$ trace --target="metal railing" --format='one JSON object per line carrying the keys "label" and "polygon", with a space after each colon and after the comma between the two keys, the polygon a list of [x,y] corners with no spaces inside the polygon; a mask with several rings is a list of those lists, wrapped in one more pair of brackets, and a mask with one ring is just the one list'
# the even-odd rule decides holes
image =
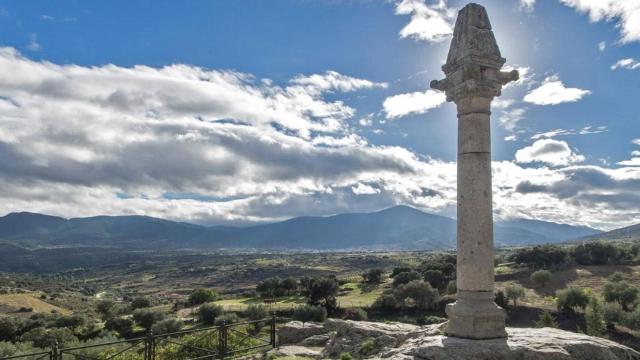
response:
{"label": "metal railing", "polygon": [[222,359],[245,355],[260,349],[276,347],[276,328],[277,318],[273,317],[264,319],[228,324],[224,322],[218,326],[184,330],[170,333],[154,334],[150,330],[146,336],[124,340],[74,347],[65,347],[56,343],[50,351],[5,357],[0,358],[0,360],[128,360],[205,360]]}

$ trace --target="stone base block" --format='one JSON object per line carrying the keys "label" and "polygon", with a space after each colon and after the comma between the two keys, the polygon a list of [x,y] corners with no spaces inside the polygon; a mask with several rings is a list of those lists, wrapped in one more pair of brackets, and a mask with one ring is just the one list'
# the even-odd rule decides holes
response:
{"label": "stone base block", "polygon": [[505,326],[506,313],[503,309],[495,304],[493,292],[481,292],[459,291],[455,303],[447,305],[446,312],[448,316],[449,320],[446,330],[447,335],[455,337],[473,339],[486,339],[503,338],[507,337]]}

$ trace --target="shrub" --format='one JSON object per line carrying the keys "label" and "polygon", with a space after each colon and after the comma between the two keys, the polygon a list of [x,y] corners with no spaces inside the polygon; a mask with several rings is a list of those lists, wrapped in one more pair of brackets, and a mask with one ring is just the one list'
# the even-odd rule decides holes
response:
{"label": "shrub", "polygon": [[230,312],[232,313],[226,313],[216,318],[214,322],[215,325],[220,326],[223,324],[228,324],[226,325],[237,323],[239,322],[239,318],[237,314]]}
{"label": "shrub", "polygon": [[390,277],[394,278],[397,275],[404,272],[408,272],[412,271],[412,268],[408,267],[394,267],[390,276]]}
{"label": "shrub", "polygon": [[410,271],[408,272],[404,272],[397,274],[394,278],[392,285],[395,287],[408,283],[415,280],[419,280],[423,278],[417,271]]}
{"label": "shrub", "polygon": [[102,300],[96,303],[96,310],[100,315],[103,320],[105,320],[113,316],[114,311],[115,307],[115,303],[113,301],[109,300]]}
{"label": "shrub", "polygon": [[535,326],[539,328],[548,327],[557,328],[558,326],[557,322],[555,320],[550,312],[545,310],[541,313],[540,314],[538,319],[535,323]]}
{"label": "shrub", "polygon": [[624,325],[632,329],[636,330],[640,330],[640,306],[638,306],[634,311],[627,313],[626,318],[624,322]]}
{"label": "shrub", "polygon": [[190,295],[189,298],[189,303],[192,305],[198,305],[210,302],[216,301],[218,297],[218,293],[212,289],[205,289],[202,288],[194,290]]}
{"label": "shrub", "polygon": [[105,322],[105,328],[108,330],[117,332],[121,337],[128,337],[132,335],[133,331],[133,321],[128,318],[117,317],[109,319]]}
{"label": "shrub", "polygon": [[336,302],[335,298],[339,291],[339,285],[337,279],[333,277],[314,278],[311,282],[309,290],[308,302],[310,305],[323,306],[329,311],[333,310],[336,306]]}
{"label": "shrub", "polygon": [[349,353],[348,352],[344,352],[340,354],[340,360],[353,360],[353,356]]}
{"label": "shrub", "polygon": [[513,301],[514,307],[518,306],[517,305],[517,300],[525,297],[525,290],[520,284],[512,283],[505,288],[505,294],[507,298],[508,299]]}
{"label": "shrub", "polygon": [[[265,319],[269,316],[268,312],[266,307],[261,305],[250,305],[244,312],[243,316],[251,321],[255,321]],[[252,324],[251,329],[252,333],[257,333],[264,327],[265,323],[264,321],[259,321]]]}
{"label": "shrub", "polygon": [[446,292],[448,293],[446,294],[455,294],[457,291],[457,285],[456,280],[450,280],[447,286]]}
{"label": "shrub", "polygon": [[146,330],[150,330],[154,324],[164,319],[165,314],[155,310],[146,308],[144,309],[138,309],[134,311],[132,317],[135,322]]}
{"label": "shrub", "polygon": [[605,302],[602,307],[602,311],[603,317],[608,327],[610,327],[617,323],[623,323],[625,319],[625,313],[622,306],[618,303],[614,302]]}
{"label": "shrub", "polygon": [[360,353],[365,355],[371,353],[375,350],[375,339],[371,338],[366,338],[363,342],[360,349]]}
{"label": "shrub", "polygon": [[72,329],[86,325],[88,321],[86,318],[80,315],[74,314],[75,315],[61,316],[55,320],[54,325],[56,327],[63,327]]}
{"label": "shrub", "polygon": [[308,305],[304,305],[295,309],[293,314],[293,318],[304,323],[312,321],[313,322],[324,322],[327,317],[327,311],[324,307],[318,306]]}
{"label": "shrub", "polygon": [[205,303],[198,308],[197,313],[197,317],[199,321],[205,324],[210,325],[214,325],[216,318],[222,315],[224,311],[222,306],[211,303]]}
{"label": "shrub", "polygon": [[548,282],[551,278],[551,272],[547,270],[538,270],[531,274],[531,279],[536,285],[540,287],[544,287]]}
{"label": "shrub", "polygon": [[602,265],[609,264],[618,257],[619,253],[617,248],[614,244],[599,242],[594,242],[590,243],[586,243],[578,245],[572,250],[571,254],[577,262],[582,265]]}
{"label": "shrub", "polygon": [[131,308],[134,310],[142,308],[147,308],[151,306],[151,302],[148,298],[144,297],[135,297],[131,302]]}
{"label": "shrub", "polygon": [[167,318],[156,323],[152,326],[153,334],[160,334],[173,333],[181,330],[184,325],[182,321],[175,318]]}
{"label": "shrub", "polygon": [[349,320],[362,321],[367,320],[368,316],[367,312],[364,310],[360,308],[349,308],[351,309],[346,309],[344,313],[344,319]]}
{"label": "shrub", "polygon": [[612,276],[612,278],[604,284],[603,293],[606,302],[617,302],[621,304],[624,309],[628,309],[638,298],[639,292],[638,288],[630,285],[625,281],[619,280],[616,276]]}
{"label": "shrub", "polygon": [[424,272],[424,280],[428,282],[433,288],[444,289],[447,284],[448,280],[444,275],[442,271],[438,270],[431,269]]}
{"label": "shrub", "polygon": [[585,316],[586,326],[586,334],[593,336],[602,336],[606,331],[606,325],[601,305],[595,297],[591,297],[591,298],[587,307]]}
{"label": "shrub", "polygon": [[428,315],[427,316],[421,317],[417,319],[417,324],[420,325],[429,325],[442,323],[448,320],[445,318],[440,317],[436,316]]}
{"label": "shrub", "polygon": [[503,290],[498,290],[495,294],[494,302],[499,306],[503,308],[505,308],[508,304],[508,300]]}
{"label": "shrub", "polygon": [[558,246],[552,245],[546,245],[542,246],[537,246],[530,248],[524,248],[519,250],[512,255],[511,260],[519,264],[523,264],[537,269],[544,268],[550,268],[560,266],[567,263],[569,259],[568,251]]}
{"label": "shrub", "polygon": [[77,337],[74,335],[72,330],[65,328],[56,328],[48,330],[38,327],[27,332],[21,336],[21,341],[25,341],[32,342],[35,347],[44,348],[52,347],[56,342],[61,344],[78,341]]}
{"label": "shrub", "polygon": [[557,292],[557,299],[556,301],[558,309],[559,310],[567,312],[573,312],[579,308],[584,310],[587,305],[589,301],[589,297],[585,289],[581,288],[569,288]]}
{"label": "shrub", "polygon": [[380,269],[371,269],[366,272],[362,274],[363,279],[365,283],[370,284],[381,284],[384,280],[384,271]]}
{"label": "shrub", "polygon": [[17,320],[11,317],[5,316],[0,316],[0,341],[13,341],[18,335],[19,328]]}
{"label": "shrub", "polygon": [[416,308],[422,310],[426,310],[432,308],[439,298],[439,294],[437,289],[432,288],[430,284],[421,280],[414,280],[406,284],[398,286],[395,290],[394,293],[396,297],[402,304],[406,304],[406,300],[408,299],[412,300]]}
{"label": "shrub", "polygon": [[372,308],[385,313],[390,313],[398,309],[400,305],[396,299],[396,297],[389,293],[383,293],[376,299],[372,305]]}

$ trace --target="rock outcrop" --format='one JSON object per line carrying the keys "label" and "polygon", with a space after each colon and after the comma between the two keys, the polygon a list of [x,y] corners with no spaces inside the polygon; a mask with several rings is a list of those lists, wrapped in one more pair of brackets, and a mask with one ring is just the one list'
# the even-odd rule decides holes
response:
{"label": "rock outcrop", "polygon": [[402,360],[414,359],[435,360],[510,360],[514,359],[523,360],[640,360],[640,352],[606,339],[550,328],[507,328],[508,339],[474,340],[449,337],[443,334],[444,324],[421,326],[398,323],[382,323],[351,321],[329,319],[324,325],[307,323],[303,326],[298,322],[288,323],[279,330],[279,343],[281,347],[272,351],[276,357],[287,356],[298,356],[317,359],[338,357],[342,353],[350,353],[354,358]]}

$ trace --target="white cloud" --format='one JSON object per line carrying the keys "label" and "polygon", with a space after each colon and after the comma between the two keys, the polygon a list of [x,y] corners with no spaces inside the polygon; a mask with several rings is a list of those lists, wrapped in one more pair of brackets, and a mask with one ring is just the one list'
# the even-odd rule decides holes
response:
{"label": "white cloud", "polygon": [[519,8],[522,10],[529,12],[533,11],[535,6],[536,0],[520,0]]}
{"label": "white cloud", "polygon": [[395,11],[396,15],[411,15],[410,21],[400,32],[401,38],[410,38],[423,41],[434,42],[439,42],[447,40],[453,35],[453,19],[455,16],[455,11],[447,6],[446,0],[440,0],[436,1],[432,4],[428,4],[426,0],[402,0],[396,2],[396,6]]}
{"label": "white cloud", "polygon": [[606,42],[602,41],[598,43],[598,49],[601,53],[602,52],[606,49]]}
{"label": "white cloud", "polygon": [[543,139],[536,141],[531,145],[517,151],[515,155],[516,162],[521,163],[533,163],[535,162],[547,164],[553,166],[565,166],[581,162],[585,160],[584,156],[574,153],[566,142],[550,139]]}
{"label": "white cloud", "polygon": [[445,103],[446,99],[445,94],[439,91],[429,90],[423,92],[415,92],[396,95],[386,98],[383,103],[383,108],[386,114],[386,119],[393,119],[404,116],[418,114],[424,114],[430,110],[438,107]]}
{"label": "white cloud", "polygon": [[611,66],[611,70],[614,70],[622,68],[632,70],[639,69],[640,67],[640,61],[636,60],[632,58],[625,58],[627,59],[622,59],[618,61],[613,65]]}
{"label": "white cloud", "polygon": [[[0,86],[3,90],[0,108],[0,215],[13,211],[34,211],[69,217],[97,215],[138,214],[192,222],[238,224],[279,220],[300,215],[321,215],[359,211],[371,211],[403,203],[429,212],[454,216],[456,207],[456,163],[418,155],[399,146],[375,146],[353,133],[349,126],[357,120],[356,111],[340,100],[340,92],[351,88],[317,82],[275,84],[243,73],[206,69],[180,64],[159,68],[140,66],[126,68],[113,65],[90,67],[35,61],[20,56],[14,49],[0,49]],[[633,224],[640,216],[640,167],[618,167],[614,169],[573,165],[565,167],[530,166],[505,161],[493,163],[496,216],[534,218],[609,228]]]}
{"label": "white cloud", "polygon": [[348,92],[364,89],[379,88],[387,88],[388,84],[383,82],[373,82],[369,80],[355,78],[341,74],[335,71],[328,71],[323,74],[315,74],[308,76],[299,75],[291,80],[292,84],[303,86],[311,90],[319,93],[337,90],[337,91]]}
{"label": "white cloud", "polygon": [[30,40],[26,47],[27,49],[28,50],[36,52],[41,50],[41,46],[38,41],[37,36],[36,34],[31,34],[30,36]]}
{"label": "white cloud", "polygon": [[621,161],[617,163],[618,165],[629,166],[640,166],[640,157],[634,157],[629,160],[627,160]]}
{"label": "white cloud", "polygon": [[501,112],[501,114],[499,117],[500,125],[504,127],[508,131],[514,131],[516,128],[519,121],[523,119],[525,114],[526,110],[522,108],[513,108]]}
{"label": "white cloud", "polygon": [[637,0],[559,0],[565,5],[574,8],[579,12],[588,13],[591,22],[608,21],[616,21],[616,27],[620,30],[622,43],[627,43],[635,41],[640,41],[640,2]]}
{"label": "white cloud", "polygon": [[577,88],[567,88],[562,81],[561,82],[557,76],[550,76],[545,79],[542,85],[526,94],[523,100],[526,102],[532,103],[538,105],[555,105],[568,102],[575,102],[587,95],[591,94],[590,90],[585,90]]}
{"label": "white cloud", "polygon": [[517,136],[518,135],[512,134],[510,135],[509,135],[505,137],[504,138],[505,141],[515,141],[517,140]]}
{"label": "white cloud", "polygon": [[494,108],[499,109],[506,109],[510,107],[514,104],[515,100],[506,98],[504,99],[499,97],[494,99],[491,104]]}
{"label": "white cloud", "polygon": [[536,140],[542,138],[552,138],[560,136],[575,135],[582,135],[602,133],[608,131],[607,126],[601,126],[595,127],[591,126],[587,126],[578,130],[572,129],[557,129],[545,132],[540,132],[535,134],[531,136],[531,139]]}
{"label": "white cloud", "polygon": [[640,138],[636,139],[633,139],[632,142],[633,144],[638,145],[640,146]]}
{"label": "white cloud", "polygon": [[504,89],[526,85],[528,88],[536,82],[532,79],[535,75],[532,68],[530,67],[514,65],[505,65],[501,71],[509,72],[513,70],[517,70],[519,74],[519,79],[515,81],[510,82],[506,85],[505,85]]}

